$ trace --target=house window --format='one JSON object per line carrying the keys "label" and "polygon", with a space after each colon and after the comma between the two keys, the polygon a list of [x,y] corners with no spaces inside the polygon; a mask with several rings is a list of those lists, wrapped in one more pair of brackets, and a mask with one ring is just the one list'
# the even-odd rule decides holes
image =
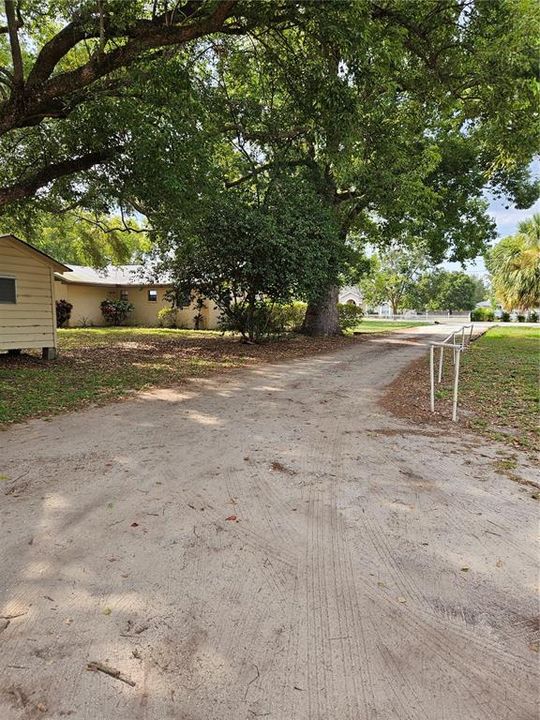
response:
{"label": "house window", "polygon": [[177,294],[177,307],[181,308],[190,306],[192,301],[192,291],[186,291]]}
{"label": "house window", "polygon": [[158,291],[156,290],[152,289],[148,290],[148,301],[153,302],[157,302],[158,298]]}
{"label": "house window", "polygon": [[128,301],[128,290],[123,288],[120,291],[120,299],[123,301]]}
{"label": "house window", "polygon": [[9,304],[16,304],[17,301],[16,296],[16,283],[15,278],[11,277],[0,277],[0,303]]}

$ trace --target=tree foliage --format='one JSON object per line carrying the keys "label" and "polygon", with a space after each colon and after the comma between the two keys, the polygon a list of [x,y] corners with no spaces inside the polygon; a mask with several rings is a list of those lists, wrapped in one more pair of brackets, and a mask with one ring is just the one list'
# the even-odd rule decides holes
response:
{"label": "tree foliage", "polygon": [[484,299],[486,291],[482,281],[461,271],[447,271],[439,268],[434,271],[424,273],[410,288],[405,299],[405,303],[409,308],[419,310],[446,311],[471,311],[478,302]]}
{"label": "tree foliage", "polygon": [[396,244],[372,256],[372,268],[370,272],[360,283],[365,302],[372,307],[387,302],[391,305],[393,314],[397,314],[404,302],[414,290],[416,284],[428,264],[425,244],[412,242],[410,245]]}
{"label": "tree foliage", "polygon": [[482,193],[486,185],[521,206],[530,206],[539,192],[527,169],[539,143],[537,66],[538,8],[534,0],[344,0],[322,3],[311,0],[221,0],[177,3],[109,0],[56,0],[42,3],[5,1],[5,32],[0,35],[1,85],[0,118],[0,207],[20,224],[42,207],[53,212],[75,207],[99,214],[134,210],[148,217],[166,255],[182,235],[189,245],[208,216],[208,206],[227,188],[243,189],[256,196],[264,195],[276,175],[299,172],[331,214],[334,229],[322,292],[310,301],[308,330],[324,332],[337,331],[336,288],[347,235],[353,230],[383,247],[404,235],[422,238],[433,261],[474,257],[494,234]]}
{"label": "tree foliage", "polygon": [[24,217],[18,222],[11,218],[6,218],[3,225],[3,230],[22,237],[39,249],[63,263],[103,268],[110,264],[119,265],[135,262],[139,256],[150,249],[150,243],[146,231],[132,218],[96,216],[90,213],[81,211],[56,215],[52,213],[37,213],[30,218]]}
{"label": "tree foliage", "polygon": [[[462,261],[477,254],[495,233],[482,192],[486,185],[522,205],[534,201],[539,187],[530,177],[527,167],[538,144],[537,99],[532,58],[538,14],[532,2],[480,1],[418,2],[395,0],[391,3],[341,2],[306,7],[302,26],[242,39],[226,38],[216,42],[210,93],[215,111],[224,118],[229,144],[221,159],[228,184],[247,185],[256,190],[277,167],[305,166],[313,184],[334,215],[337,231],[344,244],[348,233],[357,230],[373,243],[389,245],[404,234],[421,237],[435,263],[445,258]],[[328,311],[333,304],[321,297],[314,317]],[[322,332],[332,332],[331,322],[319,325]],[[327,287],[337,284],[338,278],[328,276]],[[504,98],[500,107],[494,100],[500,93]]]}
{"label": "tree foliage", "polygon": [[498,301],[508,309],[519,309],[524,310],[540,307],[540,214],[537,213],[527,220],[519,224],[517,234],[503,239],[492,248],[486,256],[486,264],[491,274],[492,287]]}
{"label": "tree foliage", "polygon": [[324,205],[301,176],[281,176],[274,179],[263,196],[234,189],[224,190],[215,196],[197,222],[190,225],[191,236],[186,238],[186,227],[171,227],[167,237],[158,267],[159,272],[167,271],[173,280],[175,298],[188,297],[192,291],[213,301],[223,314],[228,328],[240,332],[243,337],[252,341],[265,334],[270,318],[269,306],[275,303],[285,303],[294,298],[308,300],[317,296],[336,262],[336,254],[341,248],[332,246],[335,235],[331,217]]}

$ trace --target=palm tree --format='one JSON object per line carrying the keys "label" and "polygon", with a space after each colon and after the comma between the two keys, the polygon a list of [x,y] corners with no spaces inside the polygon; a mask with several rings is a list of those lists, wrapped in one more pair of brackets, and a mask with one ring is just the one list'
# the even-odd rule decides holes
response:
{"label": "palm tree", "polygon": [[540,213],[536,213],[531,218],[519,223],[517,235],[507,237],[500,241],[488,254],[486,258],[486,264],[492,276],[492,284],[496,297],[506,309],[518,309],[525,310],[540,306]]}

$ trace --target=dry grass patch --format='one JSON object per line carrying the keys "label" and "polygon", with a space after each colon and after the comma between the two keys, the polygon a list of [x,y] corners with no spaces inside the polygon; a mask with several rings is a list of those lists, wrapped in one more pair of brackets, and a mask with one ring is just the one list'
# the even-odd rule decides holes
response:
{"label": "dry grass patch", "polygon": [[83,407],[89,404],[103,403],[123,397],[133,391],[159,386],[164,387],[180,383],[188,378],[203,377],[211,373],[268,362],[285,360],[339,349],[361,341],[351,337],[325,338],[309,338],[302,336],[293,336],[259,345],[247,345],[230,336],[222,336],[219,332],[177,330],[150,328],[90,328],[59,330],[59,358],[52,362],[42,361],[37,353],[29,352],[18,357],[0,355],[0,426],[37,416],[50,415]]}

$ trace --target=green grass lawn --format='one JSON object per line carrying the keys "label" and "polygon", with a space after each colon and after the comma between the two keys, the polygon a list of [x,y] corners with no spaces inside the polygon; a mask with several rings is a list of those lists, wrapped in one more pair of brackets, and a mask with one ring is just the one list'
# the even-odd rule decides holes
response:
{"label": "green grass lawn", "polygon": [[48,415],[79,408],[92,403],[100,404],[117,399],[133,391],[156,386],[171,386],[189,378],[205,376],[212,372],[264,362],[291,358],[339,348],[356,341],[353,337],[315,339],[295,336],[259,345],[247,345],[230,336],[224,336],[218,331],[197,331],[151,328],[120,328],[59,329],[59,357],[54,361],[43,361],[36,351],[16,357],[0,354],[0,427],[35,416]]}
{"label": "green grass lawn", "polygon": [[[463,354],[460,374],[459,405],[472,413],[468,424],[497,439],[501,439],[516,445],[532,448],[538,443],[538,415],[540,396],[539,387],[540,329],[532,327],[511,327],[499,326],[493,328],[472,344],[469,350]],[[451,378],[451,373],[447,373],[447,378]]]}
{"label": "green grass lawn", "polygon": [[355,333],[362,333],[377,332],[408,328],[429,325],[432,323],[420,321],[401,321],[379,320],[374,320],[368,319],[363,321],[352,331]]}
{"label": "green grass lawn", "polygon": [[120,346],[124,343],[135,342],[184,338],[221,337],[222,333],[218,331],[199,331],[146,327],[95,327],[91,328],[80,328],[58,329],[59,350],[64,351],[84,347],[94,347],[115,345]]}

